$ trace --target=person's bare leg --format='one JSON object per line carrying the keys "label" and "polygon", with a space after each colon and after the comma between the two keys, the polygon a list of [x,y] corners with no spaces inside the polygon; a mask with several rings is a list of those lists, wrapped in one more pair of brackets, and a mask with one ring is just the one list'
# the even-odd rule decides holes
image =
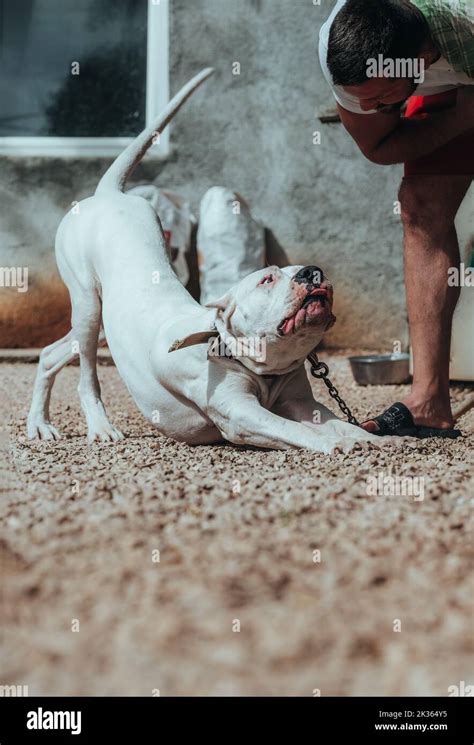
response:
{"label": "person's bare leg", "polygon": [[[453,313],[459,297],[460,288],[448,286],[448,269],[460,263],[459,247],[454,224],[454,218],[471,182],[468,176],[416,176],[403,180],[400,193],[404,238],[405,281],[410,331],[414,362],[414,372],[411,392],[403,402],[413,414],[415,424],[440,428],[452,428],[454,423],[451,410],[449,390],[449,365],[452,322]],[[370,432],[377,429],[376,424],[369,423],[365,426]]]}

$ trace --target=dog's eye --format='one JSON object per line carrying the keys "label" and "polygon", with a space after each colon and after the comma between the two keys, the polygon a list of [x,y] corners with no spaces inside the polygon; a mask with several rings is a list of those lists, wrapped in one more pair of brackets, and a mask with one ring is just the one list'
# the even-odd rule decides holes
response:
{"label": "dog's eye", "polygon": [[274,278],[272,274],[268,274],[270,275],[266,275],[259,283],[259,285],[270,284],[274,281]]}

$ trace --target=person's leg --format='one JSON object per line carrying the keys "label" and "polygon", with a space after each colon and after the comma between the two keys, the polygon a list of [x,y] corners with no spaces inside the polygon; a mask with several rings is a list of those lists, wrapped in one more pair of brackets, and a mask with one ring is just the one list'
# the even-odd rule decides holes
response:
{"label": "person's leg", "polygon": [[[400,193],[404,240],[405,281],[411,341],[413,351],[414,369],[412,390],[403,402],[413,415],[415,424],[443,428],[452,428],[453,424],[449,392],[449,366],[452,317],[459,295],[459,288],[448,286],[448,269],[460,263],[459,248],[454,223],[454,219],[465,194],[471,182],[471,178],[464,176],[432,176],[425,175],[411,177],[403,180]],[[375,431],[376,426],[369,422],[363,426],[370,431]]]}

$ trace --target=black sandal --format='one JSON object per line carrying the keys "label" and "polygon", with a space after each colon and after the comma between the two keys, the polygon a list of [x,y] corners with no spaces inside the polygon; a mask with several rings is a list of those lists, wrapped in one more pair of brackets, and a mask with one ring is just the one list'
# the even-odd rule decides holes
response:
{"label": "black sandal", "polygon": [[454,429],[444,429],[424,426],[415,424],[411,412],[403,403],[397,402],[380,414],[367,420],[363,424],[374,421],[380,429],[371,433],[380,436],[409,436],[423,439],[436,437],[454,439],[458,437],[462,434],[460,430]]}

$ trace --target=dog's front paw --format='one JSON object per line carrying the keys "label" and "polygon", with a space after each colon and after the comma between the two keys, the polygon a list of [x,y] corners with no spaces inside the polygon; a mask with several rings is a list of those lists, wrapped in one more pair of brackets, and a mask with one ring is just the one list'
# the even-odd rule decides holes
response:
{"label": "dog's front paw", "polygon": [[27,435],[29,439],[52,440],[59,440],[62,436],[60,432],[52,425],[50,423],[43,420],[35,420],[28,420],[27,425]]}
{"label": "dog's front paw", "polygon": [[377,451],[381,449],[376,437],[368,439],[369,438],[354,436],[356,437],[345,437],[340,439],[335,446],[334,452],[345,453],[355,453],[363,451]]}
{"label": "dog's front paw", "polygon": [[123,433],[109,423],[89,428],[87,438],[89,443],[91,444],[95,442],[116,442],[124,439]]}

